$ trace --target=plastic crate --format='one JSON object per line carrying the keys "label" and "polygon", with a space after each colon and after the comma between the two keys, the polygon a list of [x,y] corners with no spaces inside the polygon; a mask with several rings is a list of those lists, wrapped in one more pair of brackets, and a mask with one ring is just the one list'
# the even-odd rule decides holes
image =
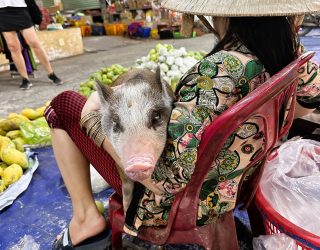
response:
{"label": "plastic crate", "polygon": [[127,29],[127,25],[126,25],[122,23],[115,23],[113,24],[106,24],[104,25],[106,34],[109,35],[124,35],[126,33]]}
{"label": "plastic crate", "polygon": [[159,37],[158,33],[158,29],[152,29],[151,32],[151,38],[156,39]]}
{"label": "plastic crate", "polygon": [[89,25],[83,25],[85,26],[80,26],[81,31],[81,35],[84,36],[91,36],[92,30],[91,26]]}
{"label": "plastic crate", "polygon": [[104,25],[105,29],[107,35],[117,35],[117,29],[116,24],[106,24]]}
{"label": "plastic crate", "polygon": [[149,38],[150,37],[151,29],[152,28],[147,27],[143,27],[142,30],[142,36],[140,37],[145,38]]}
{"label": "plastic crate", "polygon": [[256,204],[263,217],[263,222],[265,230],[267,235],[271,235],[281,233],[283,233],[295,240],[299,250],[305,250],[320,249],[320,237],[307,231],[296,225],[292,223],[278,213],[265,198],[259,186],[256,194],[255,199]]}
{"label": "plastic crate", "polygon": [[106,34],[105,29],[103,25],[91,25],[92,31],[92,36],[101,36]]}

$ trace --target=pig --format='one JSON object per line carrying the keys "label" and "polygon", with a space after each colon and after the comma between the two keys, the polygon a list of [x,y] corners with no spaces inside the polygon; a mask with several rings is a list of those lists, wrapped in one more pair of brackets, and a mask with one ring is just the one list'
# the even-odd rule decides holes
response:
{"label": "pig", "polygon": [[171,88],[161,77],[159,67],[155,73],[147,69],[132,69],[122,75],[114,82],[113,87],[106,86],[100,83],[97,84],[97,90],[101,104],[100,112],[102,117],[101,124],[104,132],[121,161],[120,166],[117,166],[122,182],[123,200],[124,211],[126,211],[131,201],[133,186],[135,181],[142,181],[150,177],[154,170],[156,164],[165,147],[167,134],[167,127],[170,117],[174,100],[175,100],[173,92]]}

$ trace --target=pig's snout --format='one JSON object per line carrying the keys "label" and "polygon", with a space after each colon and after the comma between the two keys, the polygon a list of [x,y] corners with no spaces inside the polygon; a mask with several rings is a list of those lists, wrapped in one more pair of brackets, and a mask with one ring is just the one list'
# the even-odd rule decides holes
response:
{"label": "pig's snout", "polygon": [[134,181],[142,181],[150,177],[152,174],[155,167],[153,159],[148,157],[134,157],[127,161],[125,165],[125,173],[128,177]]}

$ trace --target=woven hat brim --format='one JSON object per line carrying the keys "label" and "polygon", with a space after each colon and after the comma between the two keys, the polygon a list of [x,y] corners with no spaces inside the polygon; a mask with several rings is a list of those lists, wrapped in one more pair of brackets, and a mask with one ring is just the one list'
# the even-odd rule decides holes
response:
{"label": "woven hat brim", "polygon": [[253,16],[285,16],[300,15],[310,13],[315,13],[320,12],[320,0],[179,0],[163,0],[161,3],[162,7],[177,12],[196,15],[213,16],[230,17]]}

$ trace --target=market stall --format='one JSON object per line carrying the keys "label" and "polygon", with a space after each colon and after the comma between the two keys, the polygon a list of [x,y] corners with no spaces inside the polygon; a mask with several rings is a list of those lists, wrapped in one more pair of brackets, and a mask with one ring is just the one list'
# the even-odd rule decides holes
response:
{"label": "market stall", "polygon": [[[156,39],[179,38],[185,37],[181,32],[182,15],[176,12],[169,11],[165,10],[160,7],[160,1],[156,0],[121,0],[97,1],[89,1],[85,4],[78,1],[60,1],[60,3],[52,6],[45,5],[51,14],[54,22],[61,24],[64,28],[73,27],[80,27],[82,36],[101,35],[127,35],[132,38],[152,38]],[[208,32],[198,21],[197,25],[191,26],[192,32],[188,37],[193,36],[202,35]]]}

